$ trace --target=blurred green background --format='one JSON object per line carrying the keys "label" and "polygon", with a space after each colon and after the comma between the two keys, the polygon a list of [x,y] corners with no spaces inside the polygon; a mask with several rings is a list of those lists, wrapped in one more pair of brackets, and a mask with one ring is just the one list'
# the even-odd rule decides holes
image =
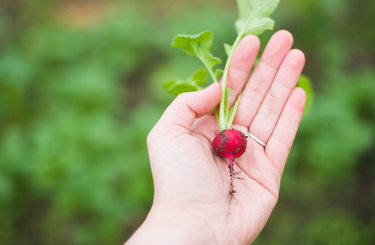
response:
{"label": "blurred green background", "polygon": [[[162,82],[171,79],[187,77],[195,68],[201,67],[199,61],[169,47],[174,36],[181,33],[194,34],[204,30],[211,30],[215,36],[212,50],[215,56],[226,59],[222,43],[233,43],[236,34],[233,24],[237,17],[236,0],[134,1],[2,0],[0,7],[0,244],[56,244],[121,244],[131,235],[144,219],[152,203],[153,187],[146,146],[146,136],[173,97],[162,90]],[[282,0],[273,16],[276,22],[275,29],[260,36],[263,48],[274,31],[285,28],[293,33],[295,40],[294,47],[304,51],[307,59],[304,72],[313,82],[315,97],[310,113],[304,117],[283,177],[279,202],[264,230],[253,244],[317,244],[375,244],[375,30],[375,0]]]}

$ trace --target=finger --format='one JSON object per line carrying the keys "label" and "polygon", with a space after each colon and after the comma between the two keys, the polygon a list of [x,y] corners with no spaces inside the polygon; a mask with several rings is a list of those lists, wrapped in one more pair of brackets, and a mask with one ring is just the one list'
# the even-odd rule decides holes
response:
{"label": "finger", "polygon": [[250,126],[249,131],[258,138],[265,143],[268,141],[278,121],[284,106],[289,96],[296,84],[302,71],[305,61],[304,54],[299,50],[290,50],[282,63],[273,83],[272,84],[259,110]]}
{"label": "finger", "polygon": [[303,111],[306,99],[306,94],[304,90],[300,88],[295,88],[291,94],[285,106],[277,124],[274,130],[265,150],[268,158],[273,162],[275,166],[279,171],[281,176],[288,156],[292,146],[297,130],[299,126]]}
{"label": "finger", "polygon": [[284,58],[292,46],[293,38],[289,32],[283,30],[275,33],[270,40],[263,53],[259,62],[253,72],[243,92],[236,116],[234,120],[234,123],[248,127],[255,116],[269,89]]}
{"label": "finger", "polygon": [[230,65],[227,78],[226,87],[231,88],[231,91],[229,101],[229,105],[232,105],[241,91],[242,91],[248,79],[249,75],[254,63],[258,53],[260,45],[260,41],[256,36],[252,35],[248,35],[241,40],[233,54]]}
{"label": "finger", "polygon": [[196,119],[208,113],[213,110],[220,100],[221,94],[221,88],[219,84],[215,82],[205,89],[201,91],[185,93],[178,95],[176,99],[171,103],[165,111],[160,119],[151,132],[150,135],[158,134],[159,135],[168,135],[174,137],[182,134],[189,133],[191,127]]}

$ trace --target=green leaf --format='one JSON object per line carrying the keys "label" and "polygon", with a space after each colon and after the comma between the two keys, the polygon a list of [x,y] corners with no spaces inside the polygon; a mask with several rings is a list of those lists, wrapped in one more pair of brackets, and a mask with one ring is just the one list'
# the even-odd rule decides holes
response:
{"label": "green leaf", "polygon": [[210,31],[205,31],[198,34],[193,35],[189,35],[181,34],[176,36],[173,41],[171,45],[173,47],[180,47],[188,54],[193,56],[197,56],[196,50],[196,46],[198,46],[202,49],[210,50],[213,40],[213,35]]}
{"label": "green leaf", "polygon": [[312,84],[309,78],[306,76],[302,74],[299,79],[297,83],[296,87],[301,87],[306,93],[306,101],[305,106],[304,115],[307,115],[309,112],[313,102],[314,97],[314,93],[312,88]]}
{"label": "green leaf", "polygon": [[176,48],[181,47],[188,55],[195,56],[202,60],[202,61],[209,70],[212,70],[213,67],[221,63],[220,59],[215,57],[210,53],[210,49],[213,41],[213,35],[210,31],[206,31],[195,35],[179,35],[175,37],[171,45],[171,46]]}
{"label": "green leaf", "polygon": [[204,69],[199,69],[201,70],[197,70],[191,77],[191,81],[194,82],[195,82],[196,85],[201,86],[205,84],[206,82],[207,77],[208,75],[208,71]]}
{"label": "green leaf", "polygon": [[260,0],[237,0],[238,7],[239,11],[239,18],[235,23],[238,33],[241,33],[243,35],[253,34],[254,35],[259,35],[266,30],[272,29],[274,25],[274,21],[267,17],[272,14],[278,5],[279,0],[266,0],[268,1]]}
{"label": "green leaf", "polygon": [[202,85],[206,84],[206,79],[208,75],[208,71],[203,69],[196,71],[192,76],[185,80],[173,80],[165,82],[163,84],[164,89],[173,94],[177,95],[181,93],[188,92],[197,91],[203,89]]}
{"label": "green leaf", "polygon": [[198,85],[192,84],[188,81],[182,80],[172,80],[170,81],[164,82],[163,85],[164,89],[165,89],[169,92],[175,95],[177,95],[181,93],[188,92],[197,91],[201,89],[197,86]]}
{"label": "green leaf", "polygon": [[220,77],[223,73],[223,70],[221,69],[216,69],[214,73],[215,76],[218,81]]}
{"label": "green leaf", "polygon": [[228,56],[229,56],[231,52],[232,46],[228,44],[224,44],[224,48],[227,55]]}

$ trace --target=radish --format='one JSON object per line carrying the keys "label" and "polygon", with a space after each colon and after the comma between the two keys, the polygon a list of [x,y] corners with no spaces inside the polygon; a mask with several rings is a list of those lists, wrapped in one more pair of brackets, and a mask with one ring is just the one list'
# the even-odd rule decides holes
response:
{"label": "radish", "polygon": [[234,198],[234,192],[235,194],[234,186],[233,181],[234,183],[234,174],[235,174],[233,166],[234,162],[234,159],[239,157],[245,153],[247,145],[247,137],[242,132],[235,129],[224,129],[215,137],[212,143],[212,147],[215,154],[220,157],[229,159],[229,163],[228,167],[230,172],[230,186],[229,195],[228,195],[230,199]]}
{"label": "radish", "polygon": [[245,152],[247,144],[246,136],[240,131],[233,129],[227,130],[229,129],[225,129],[220,132],[214,139],[212,143],[212,146],[215,154],[220,157],[224,158],[228,158],[230,160],[234,160],[234,159],[239,157]]}
{"label": "radish", "polygon": [[224,48],[228,56],[224,70],[217,69],[213,70],[215,66],[221,63],[221,60],[210,53],[210,49],[213,41],[213,35],[210,31],[205,31],[195,35],[179,35],[175,37],[171,45],[172,47],[181,48],[189,55],[198,57],[203,63],[206,69],[199,69],[186,79],[173,80],[165,82],[163,86],[166,90],[176,95],[180,93],[200,90],[203,89],[203,85],[207,83],[207,77],[210,76],[213,82],[218,82],[221,75],[222,97],[221,97],[219,110],[213,109],[220,133],[213,139],[212,146],[214,154],[222,158],[227,158],[229,161],[228,165],[230,174],[229,202],[234,196],[235,191],[233,182],[236,174],[233,167],[234,160],[245,153],[247,145],[247,137],[241,132],[234,129],[230,129],[234,119],[242,93],[241,92],[232,106],[229,105],[229,97],[231,89],[226,87],[230,63],[234,52],[240,41],[246,34],[259,35],[268,29],[272,29],[274,25],[274,21],[268,17],[277,7],[279,0],[237,0],[239,14],[239,18],[235,24],[238,35],[232,46],[224,43]]}

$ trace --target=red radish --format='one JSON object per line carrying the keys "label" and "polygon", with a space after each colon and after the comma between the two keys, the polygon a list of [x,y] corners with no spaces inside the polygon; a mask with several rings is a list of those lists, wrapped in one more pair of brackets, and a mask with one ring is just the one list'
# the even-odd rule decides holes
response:
{"label": "red radish", "polygon": [[234,194],[235,192],[233,183],[234,179],[234,174],[235,174],[233,166],[234,162],[234,159],[239,157],[245,152],[247,145],[247,137],[241,132],[237,130],[233,129],[225,129],[220,132],[214,139],[212,143],[213,150],[216,155],[222,158],[229,158],[229,166],[228,166],[230,173],[230,181],[229,198],[234,198]]}

